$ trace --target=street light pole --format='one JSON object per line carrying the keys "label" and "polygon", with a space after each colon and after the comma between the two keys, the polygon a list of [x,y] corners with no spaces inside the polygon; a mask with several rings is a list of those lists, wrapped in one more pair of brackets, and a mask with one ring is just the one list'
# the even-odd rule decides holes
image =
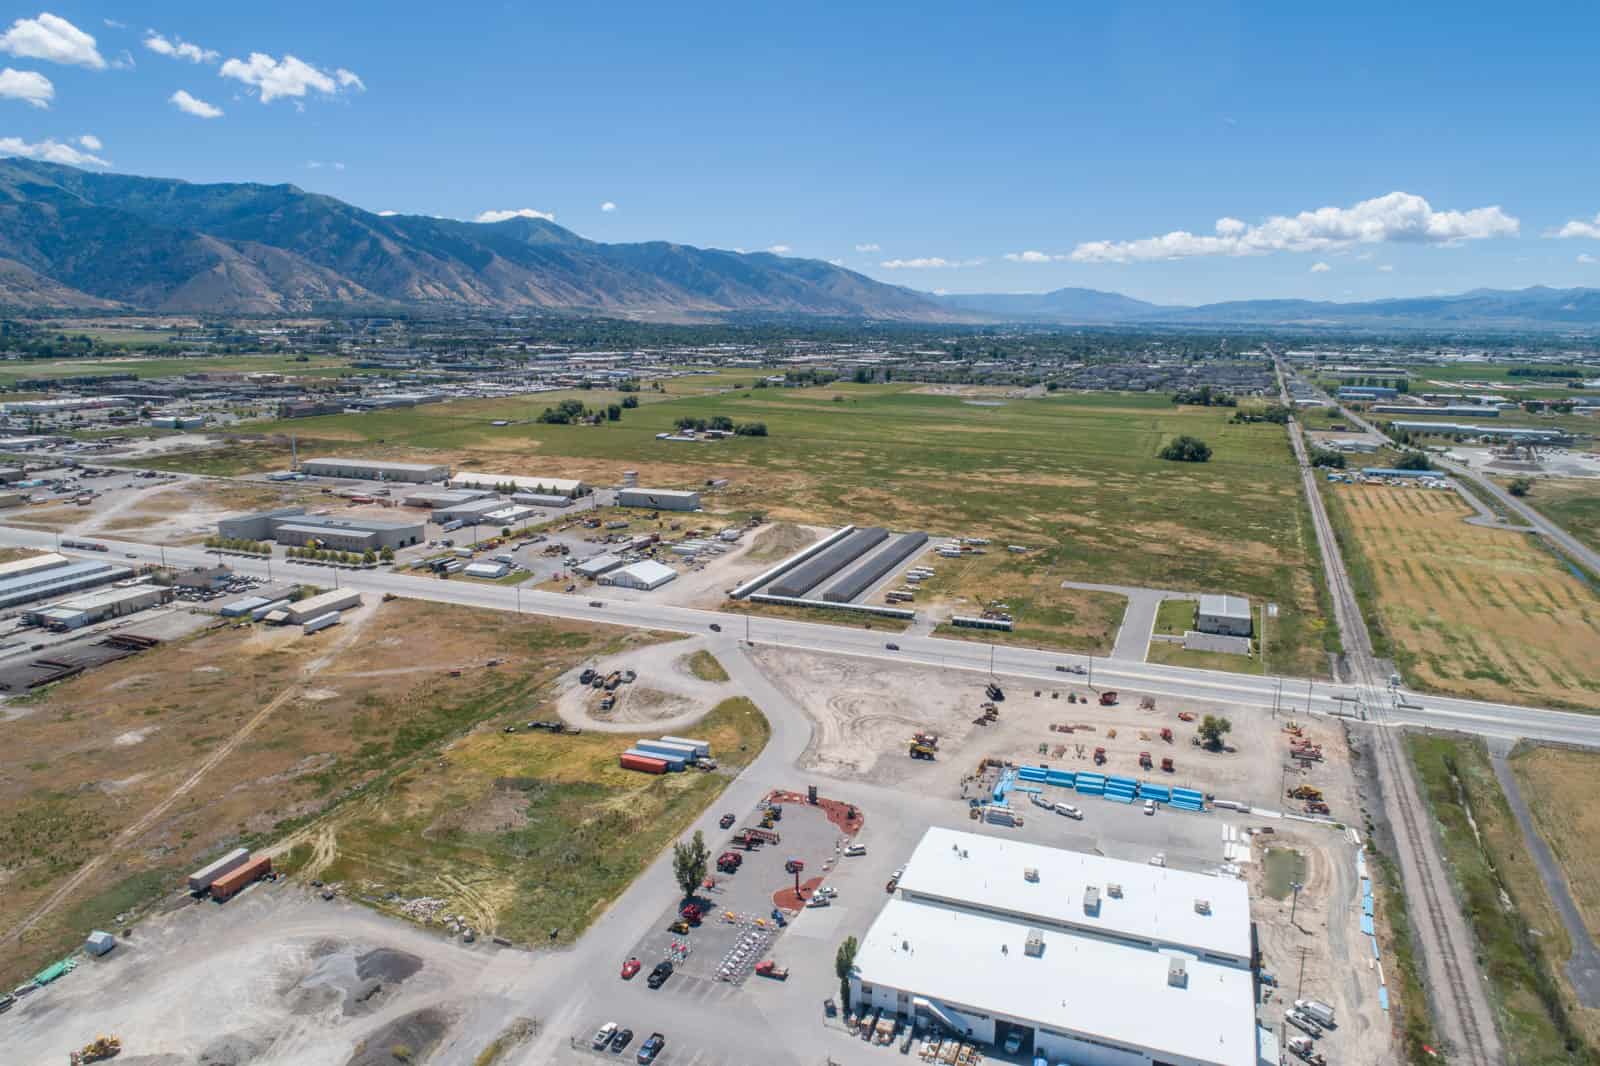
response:
{"label": "street light pole", "polygon": [[[1290,924],[1295,925],[1295,916],[1297,908],[1298,896],[1304,885],[1299,882],[1293,882],[1291,886],[1293,894],[1291,908],[1291,913]],[[1302,960],[1302,981],[1303,979],[1303,958]]]}

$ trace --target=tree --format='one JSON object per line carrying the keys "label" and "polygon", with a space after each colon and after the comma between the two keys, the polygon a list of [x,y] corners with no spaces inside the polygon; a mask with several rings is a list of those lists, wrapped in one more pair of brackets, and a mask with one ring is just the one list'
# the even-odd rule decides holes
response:
{"label": "tree", "polygon": [[639,407],[639,401],[637,396],[633,395],[627,395],[622,398],[621,407],[625,409],[633,409]]}
{"label": "tree", "polygon": [[674,876],[685,897],[691,899],[700,888],[708,869],[709,853],[702,832],[697,829],[690,841],[674,843],[673,860]]}
{"label": "tree", "polygon": [[1313,448],[1311,462],[1314,467],[1326,467],[1338,469],[1346,468],[1346,457],[1341,453],[1319,448]]}
{"label": "tree", "polygon": [[502,539],[509,539],[512,534],[511,527],[507,526],[501,528],[500,535]]}
{"label": "tree", "polygon": [[369,549],[363,553],[362,560],[363,564],[368,565],[373,565],[376,561],[377,558],[374,552]]}
{"label": "tree", "polygon": [[1512,480],[1507,487],[1511,495],[1518,497],[1526,496],[1530,492],[1533,487],[1533,482],[1531,478],[1525,477],[1519,477]]}
{"label": "tree", "polygon": [[765,422],[755,422],[751,423],[743,423],[738,425],[735,430],[736,434],[741,436],[764,437],[768,436],[768,430]]}
{"label": "tree", "polygon": [[1211,456],[1213,450],[1205,442],[1188,435],[1181,435],[1164,447],[1158,456],[1164,460],[1186,462],[1207,462]]}
{"label": "tree", "polygon": [[1222,737],[1231,731],[1231,722],[1228,718],[1206,714],[1203,719],[1198,729],[1198,733],[1207,748],[1211,750],[1219,750],[1222,746]]}
{"label": "tree", "polygon": [[1404,453],[1394,464],[1395,468],[1403,470],[1424,471],[1432,469],[1432,464],[1425,453],[1415,450],[1411,450]]}
{"label": "tree", "polygon": [[850,1000],[849,977],[852,971],[858,947],[857,939],[851,935],[843,941],[837,950],[835,962],[836,974],[840,980],[840,995],[843,1008],[847,1013],[850,1009]]}
{"label": "tree", "polygon": [[619,421],[622,416],[622,407],[618,404],[609,404],[606,411],[606,416],[609,421]]}
{"label": "tree", "polygon": [[385,562],[392,562],[394,558],[394,553],[391,547],[386,546],[381,549],[379,555],[381,560]]}

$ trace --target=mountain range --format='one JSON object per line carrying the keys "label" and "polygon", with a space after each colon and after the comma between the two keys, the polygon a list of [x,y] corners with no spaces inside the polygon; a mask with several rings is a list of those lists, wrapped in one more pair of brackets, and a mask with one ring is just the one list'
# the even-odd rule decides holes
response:
{"label": "mountain range", "polygon": [[670,242],[610,243],[590,241],[544,218],[516,217],[492,223],[376,213],[290,185],[208,184],[95,172],[22,159],[0,159],[0,307],[264,314],[415,307],[499,310],[546,309],[669,320],[707,319],[730,313],[934,322],[1341,329],[1440,328],[1583,329],[1600,326],[1600,289],[1475,290],[1461,295],[1342,303],[1296,300],[1248,300],[1193,306],[1159,305],[1108,292],[1072,287],[1041,294],[929,294],[881,282],[821,260],[691,247]]}

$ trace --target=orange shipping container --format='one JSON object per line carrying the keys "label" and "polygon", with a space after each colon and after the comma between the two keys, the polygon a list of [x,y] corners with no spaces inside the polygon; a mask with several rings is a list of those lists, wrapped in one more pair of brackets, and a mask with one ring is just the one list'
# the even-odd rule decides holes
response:
{"label": "orange shipping container", "polygon": [[619,758],[621,768],[635,770],[653,774],[665,774],[669,768],[665,759],[649,757],[629,752],[621,754]]}
{"label": "orange shipping container", "polygon": [[271,871],[271,860],[265,856],[259,856],[247,863],[213,882],[210,887],[210,893],[213,899],[219,901],[226,901],[246,887]]}

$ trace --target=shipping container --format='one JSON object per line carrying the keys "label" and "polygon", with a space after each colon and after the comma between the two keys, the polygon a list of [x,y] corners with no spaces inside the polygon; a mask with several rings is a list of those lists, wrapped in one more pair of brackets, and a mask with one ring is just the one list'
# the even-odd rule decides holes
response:
{"label": "shipping container", "polygon": [[701,740],[671,736],[665,736],[659,739],[663,742],[687,746],[693,749],[696,755],[702,757],[708,757],[711,753],[711,748],[709,743]]}
{"label": "shipping container", "polygon": [[630,751],[621,754],[619,760],[621,768],[634,770],[654,774],[663,774],[667,772],[669,766],[665,760]]}
{"label": "shipping container", "polygon": [[676,759],[689,761],[699,757],[699,751],[692,745],[675,743],[663,740],[652,740],[642,739],[635,742],[634,749],[671,760]]}
{"label": "shipping container", "polygon": [[338,611],[331,611],[303,623],[302,630],[304,634],[311,634],[330,627],[339,623],[341,617]]}
{"label": "shipping container", "polygon": [[250,850],[243,848],[238,848],[221,857],[188,876],[188,886],[191,891],[198,892],[204,891],[217,879],[240,867],[250,859]]}
{"label": "shipping container", "polygon": [[211,898],[220,902],[228,900],[248,886],[271,871],[271,860],[265,856],[259,856],[213,882],[210,887]]}

